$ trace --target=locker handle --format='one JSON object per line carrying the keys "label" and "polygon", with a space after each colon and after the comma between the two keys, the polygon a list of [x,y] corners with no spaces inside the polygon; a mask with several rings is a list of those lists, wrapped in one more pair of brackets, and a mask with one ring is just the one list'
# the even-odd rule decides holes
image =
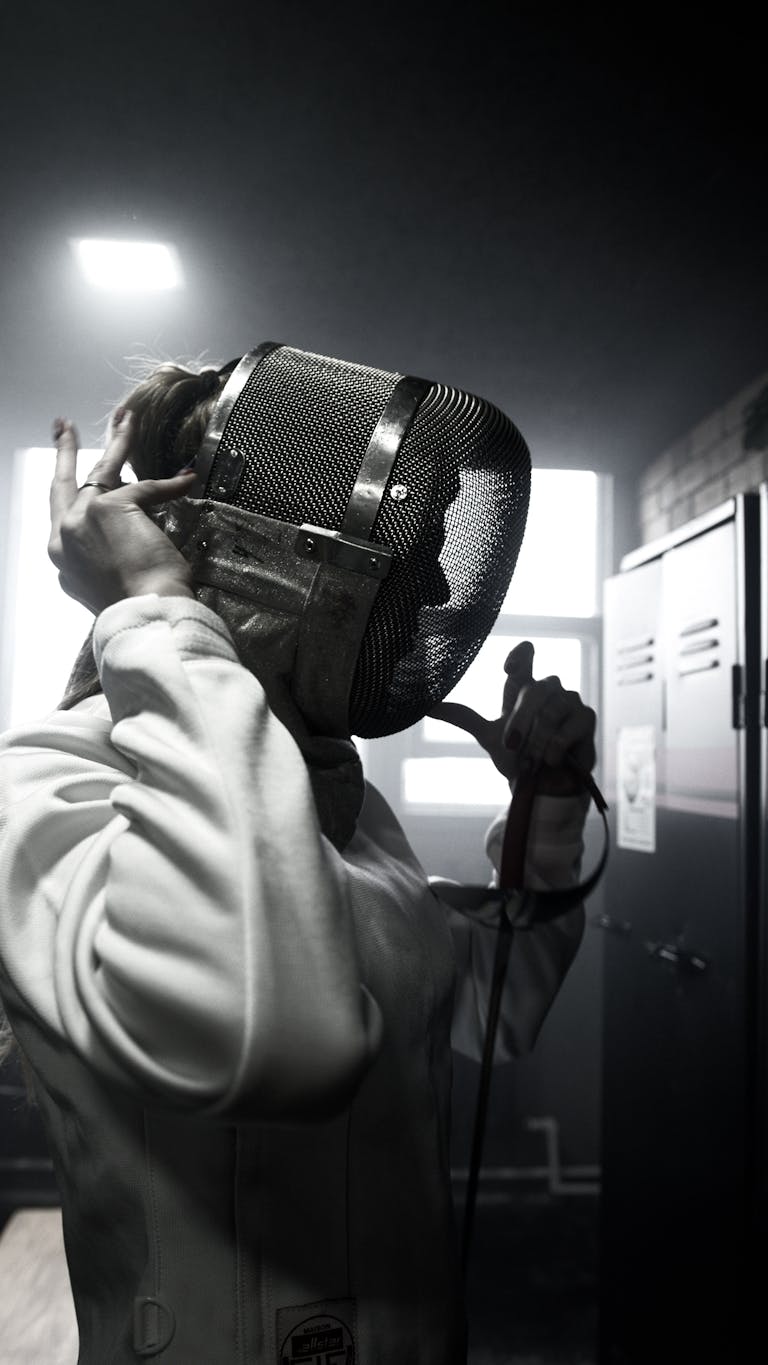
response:
{"label": "locker handle", "polygon": [[738,730],[745,728],[746,720],[746,700],[744,692],[744,676],[742,666],[735,663],[732,667],[732,728]]}
{"label": "locker handle", "polygon": [[708,969],[709,961],[697,953],[688,952],[675,943],[655,942],[646,941],[645,946],[650,957],[664,965],[672,966],[682,975],[698,975]]}

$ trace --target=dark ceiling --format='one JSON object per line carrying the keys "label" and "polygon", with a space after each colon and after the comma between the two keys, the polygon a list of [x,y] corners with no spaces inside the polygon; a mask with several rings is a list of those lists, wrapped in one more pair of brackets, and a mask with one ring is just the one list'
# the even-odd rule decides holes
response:
{"label": "dark ceiling", "polygon": [[[617,8],[612,24],[603,12],[481,3],[470,8],[282,3],[216,6],[212,3],[44,4],[2,7],[2,276],[3,364],[0,391],[7,445],[46,441],[52,415],[75,416],[86,442],[97,439],[100,420],[122,391],[125,357],[142,346],[164,355],[225,360],[268,338],[386,368],[413,372],[479,391],[505,408],[528,436],[535,460],[633,472],[768,366],[762,41],[751,22],[720,6],[721,23]],[[184,293],[128,300],[95,293],[78,280],[67,243],[73,234],[169,239],[179,246],[188,281]]]}

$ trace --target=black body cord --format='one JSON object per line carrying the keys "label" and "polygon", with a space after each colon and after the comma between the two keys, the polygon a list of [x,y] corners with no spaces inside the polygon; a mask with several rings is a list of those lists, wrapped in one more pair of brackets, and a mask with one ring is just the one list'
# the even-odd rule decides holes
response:
{"label": "black body cord", "polygon": [[[535,790],[535,779],[526,782],[518,780],[509,810],[505,832],[500,875],[502,885],[496,892],[499,898],[499,917],[490,996],[474,1125],[461,1243],[461,1269],[466,1280],[473,1225],[499,1014],[514,932],[505,908],[512,893],[503,889],[504,885],[521,885],[528,831]],[[566,890],[549,892],[524,892],[525,917],[516,916],[516,928],[521,927],[523,932],[537,923],[547,922],[575,908],[594,889],[606,866],[609,849],[609,834],[606,816],[607,805],[592,776],[573,762],[566,759],[588,790],[603,820],[605,839],[603,853],[596,869],[584,883]],[[494,889],[488,888],[485,897],[493,897]]]}

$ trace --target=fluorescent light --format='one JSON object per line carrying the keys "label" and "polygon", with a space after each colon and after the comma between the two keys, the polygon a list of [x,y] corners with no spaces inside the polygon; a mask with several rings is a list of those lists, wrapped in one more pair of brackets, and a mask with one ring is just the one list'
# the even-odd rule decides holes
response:
{"label": "fluorescent light", "polygon": [[124,292],[151,291],[181,287],[183,280],[178,254],[173,246],[161,243],[96,239],[71,239],[71,243],[86,279],[94,286]]}

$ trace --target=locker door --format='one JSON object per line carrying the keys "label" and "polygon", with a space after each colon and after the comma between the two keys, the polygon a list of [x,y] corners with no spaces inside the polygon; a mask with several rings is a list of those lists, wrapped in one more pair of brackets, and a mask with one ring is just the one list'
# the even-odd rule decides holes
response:
{"label": "locker door", "polygon": [[603,742],[607,797],[611,813],[612,851],[605,882],[602,928],[604,932],[600,1346],[600,1365],[649,1365],[646,1322],[648,1215],[648,1195],[655,1202],[656,1180],[652,1153],[664,1136],[657,1103],[658,1062],[665,1034],[663,1012],[648,994],[656,979],[645,972],[644,941],[661,936],[663,888],[658,858],[656,791],[663,782],[661,591],[661,558],[606,581],[604,605],[604,669]]}
{"label": "locker door", "polygon": [[759,1273],[764,1283],[768,1256],[766,1242],[768,1238],[768,485],[763,485],[760,491],[761,544],[763,548],[760,565],[761,635],[757,687],[760,693],[757,721],[759,732],[759,769],[757,777],[759,876],[756,899],[757,908],[753,951],[755,1008],[754,1013],[756,1037],[754,1060],[755,1101],[754,1106],[754,1209],[753,1230],[754,1242],[762,1247]]}
{"label": "locker door", "polygon": [[718,1341],[733,1348],[733,1326],[741,1319],[740,1276],[744,1269],[748,1116],[748,1022],[746,964],[748,902],[744,859],[747,815],[744,749],[746,644],[742,595],[742,508],[737,517],[679,546],[663,559],[662,593],[666,683],[666,781],[659,808],[659,858],[664,881],[663,928],[647,965],[665,998],[664,1084],[657,1101],[667,1121],[667,1138],[656,1166],[659,1181],[658,1222],[648,1247],[657,1266],[657,1294],[675,1285],[677,1360],[698,1359]]}
{"label": "locker door", "polygon": [[[628,924],[625,933],[606,933],[604,1117],[603,1280],[601,1311],[602,1365],[680,1365],[730,1357],[742,1312],[740,1280],[745,1242],[746,1071],[748,1048],[745,966],[746,903],[744,881],[744,753],[741,698],[745,652],[741,573],[744,525],[740,506],[737,515],[669,550],[656,562],[662,676],[660,680],[655,842],[653,853],[617,847],[606,893],[607,914]],[[606,696],[606,714],[641,724],[650,708],[616,703],[616,677]],[[614,791],[616,825],[620,822],[622,795],[620,785]],[[627,603],[632,595],[628,588],[612,590]],[[652,568],[650,564],[628,572],[627,579]]]}

